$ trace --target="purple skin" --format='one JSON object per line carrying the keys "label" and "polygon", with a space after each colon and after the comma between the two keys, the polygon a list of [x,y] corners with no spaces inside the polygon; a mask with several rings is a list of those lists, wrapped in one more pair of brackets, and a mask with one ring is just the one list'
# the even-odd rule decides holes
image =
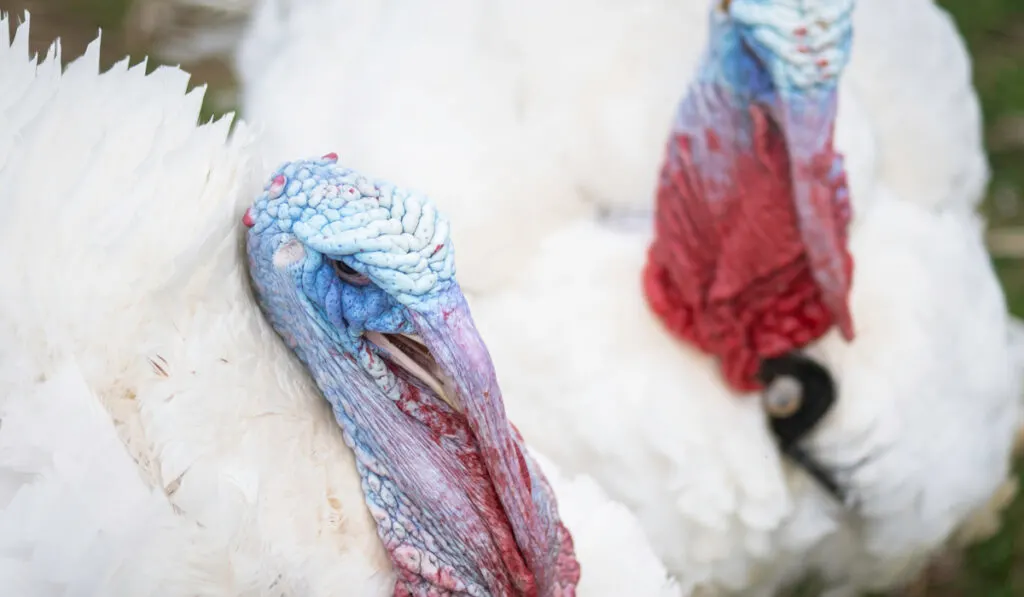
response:
{"label": "purple skin", "polygon": [[[546,481],[507,419],[493,366],[454,276],[454,260],[446,221],[425,198],[335,165],[336,156],[283,164],[245,216],[250,275],[262,312],[305,366],[332,407],[347,445],[353,449],[367,505],[398,573],[395,595],[532,595],[572,594],[579,575],[571,539],[558,517],[556,501]],[[407,337],[416,333],[426,349]]]}
{"label": "purple skin", "polygon": [[[839,77],[850,57],[854,0],[789,0],[731,0],[726,11],[712,7],[710,44],[698,75],[698,82],[710,83],[737,105],[758,105],[766,107],[785,138],[789,156],[793,193],[792,201],[811,270],[824,301],[847,341],[853,338],[853,325],[847,302],[851,278],[845,263],[845,236],[836,233],[836,218],[849,217],[848,197],[844,188],[837,193],[833,183],[843,175],[842,159],[833,150],[833,136],[837,107]],[[747,114],[738,112],[740,135],[750,135],[753,128]],[[693,114],[688,116],[699,123],[703,115]]]}
{"label": "purple skin", "polygon": [[843,172],[842,159],[832,152],[832,137],[837,107],[837,90],[833,89],[806,97],[788,98],[777,111],[780,124],[784,132],[789,153],[797,219],[814,278],[822,293],[822,299],[835,318],[837,326],[847,340],[854,338],[853,324],[847,299],[850,288],[850,277],[843,258],[846,253],[846,238],[835,233],[836,227],[830,224],[839,217],[849,220],[848,191],[844,188],[838,194],[834,193],[830,182]]}

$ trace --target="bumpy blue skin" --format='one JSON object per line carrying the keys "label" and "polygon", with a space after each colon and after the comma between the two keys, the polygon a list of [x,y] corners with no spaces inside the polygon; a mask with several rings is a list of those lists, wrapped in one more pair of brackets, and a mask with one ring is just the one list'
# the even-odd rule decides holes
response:
{"label": "bumpy blue skin", "polygon": [[[728,137],[742,149],[749,150],[753,140],[753,123],[744,106],[755,104],[767,108],[776,122],[784,126],[790,148],[796,159],[808,158],[825,145],[835,117],[838,80],[848,61],[852,44],[852,20],[853,0],[732,0],[727,13],[720,10],[721,0],[711,0],[709,43],[690,91],[680,104],[674,131],[692,136],[694,153],[706,175],[724,181],[731,175],[730,164],[716,161],[702,133],[708,127]],[[842,162],[837,159],[832,171],[835,176],[842,172]],[[802,37],[795,34],[800,27],[807,31]],[[828,62],[826,67],[817,66],[820,59]]]}
{"label": "bumpy blue skin", "polygon": [[[839,75],[848,63],[852,44],[852,14],[855,0],[732,0],[726,13],[719,9],[720,1],[714,1],[710,16],[711,30],[709,49],[698,77],[706,81],[712,80],[761,103],[770,104],[777,94],[785,98],[835,91]],[[824,59],[825,66],[818,65]]]}
{"label": "bumpy blue skin", "polygon": [[[250,274],[262,312],[307,368],[330,404],[343,431],[344,441],[354,451],[367,505],[377,521],[379,533],[389,551],[415,552],[424,562],[406,567],[455,570],[468,594],[487,594],[487,570],[474,570],[457,525],[462,516],[457,507],[422,510],[408,496],[410,488],[419,496],[435,490],[444,493],[445,480],[436,478],[427,454],[404,453],[410,441],[425,433],[412,425],[400,427],[410,435],[397,437],[381,430],[396,429],[394,407],[385,402],[398,399],[397,389],[388,386],[389,378],[369,353],[376,350],[361,337],[366,330],[388,333],[418,333],[414,319],[466,308],[454,278],[453,256],[445,223],[427,202],[384,183],[374,184],[325,158],[287,163],[276,172],[288,178],[283,188],[271,183],[250,210],[254,223],[246,239]],[[360,286],[344,282],[337,276],[328,258],[314,247],[325,248],[329,256],[370,277],[372,283]],[[410,251],[417,233],[431,242],[422,252]],[[393,225],[404,214],[410,235]],[[380,234],[367,233],[367,222],[379,222]],[[433,217],[440,227],[424,221]],[[419,259],[406,257],[411,252],[420,255]],[[342,188],[337,196],[328,188]],[[419,216],[419,228],[410,213]]]}
{"label": "bumpy blue skin", "polygon": [[[540,591],[549,593],[567,582],[567,575],[552,566],[564,551],[554,496],[544,478],[510,431],[491,359],[474,325],[465,300],[455,280],[454,254],[448,234],[448,223],[428,199],[383,182],[374,182],[338,165],[333,156],[282,165],[246,215],[249,273],[263,314],[307,368],[331,406],[356,460],[367,505],[377,524],[378,533],[401,573],[398,581],[413,595],[452,594],[507,594],[515,567],[496,546],[513,540],[532,571]],[[390,370],[379,348],[364,338],[367,332],[418,334],[453,386],[459,413],[410,376],[400,377]],[[366,277],[336,271],[334,262],[340,262]],[[508,526],[497,523],[503,513]],[[493,494],[481,486],[490,482]]]}
{"label": "bumpy blue skin", "polygon": [[[695,87],[708,86],[728,96],[734,106],[755,103],[769,108],[777,121],[783,123],[788,120],[823,124],[834,119],[838,80],[848,62],[852,45],[852,22],[853,0],[732,0],[727,14],[719,9],[720,1],[715,0],[711,9],[709,45],[696,77]],[[793,139],[792,148],[809,154],[828,140],[824,136],[825,126],[794,127],[793,133],[809,137]],[[749,134],[750,123],[745,114],[738,114],[745,124]]]}
{"label": "bumpy blue skin", "polygon": [[[447,289],[454,282],[455,266],[447,222],[426,198],[382,181],[371,181],[352,170],[338,166],[329,158],[285,163],[273,175],[284,175],[286,183],[281,189],[273,184],[256,200],[252,211],[255,223],[251,233],[262,234],[273,225],[283,232],[291,232],[304,246],[343,262],[353,269],[372,278],[382,294],[407,307],[416,309],[419,303]],[[304,280],[304,289],[310,290],[312,285],[325,293],[325,280]]]}

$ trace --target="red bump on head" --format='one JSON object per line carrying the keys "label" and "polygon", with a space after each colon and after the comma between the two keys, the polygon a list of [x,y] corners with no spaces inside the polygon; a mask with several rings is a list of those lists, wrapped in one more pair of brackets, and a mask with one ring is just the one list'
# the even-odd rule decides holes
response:
{"label": "red bump on head", "polygon": [[251,207],[243,214],[242,222],[246,227],[250,228],[254,226],[255,222],[251,214]]}
{"label": "red bump on head", "polygon": [[272,178],[272,186],[283,186],[286,181],[284,175],[280,174]]}
{"label": "red bump on head", "polygon": [[338,155],[334,152],[330,152],[321,157],[323,158],[322,159],[330,160],[331,161],[336,162],[338,158]]}

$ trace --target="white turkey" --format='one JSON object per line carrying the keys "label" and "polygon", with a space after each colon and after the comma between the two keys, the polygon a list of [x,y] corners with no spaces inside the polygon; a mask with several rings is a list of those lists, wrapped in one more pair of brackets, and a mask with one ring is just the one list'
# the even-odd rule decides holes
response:
{"label": "white turkey", "polygon": [[[7,16],[0,16],[0,180],[3,210],[0,273],[0,583],[10,595],[196,596],[363,595],[636,595],[667,597],[679,594],[630,513],[584,477],[564,477],[526,452],[506,418],[490,360],[458,290],[447,222],[423,196],[361,177],[329,157],[289,162],[270,175],[254,150],[256,139],[243,122],[229,135],[230,118],[197,127],[202,88],[185,93],[188,77],[182,70],[120,64],[99,74],[99,39],[62,73],[58,44],[38,63],[28,52],[28,16],[10,41]],[[300,231],[324,216],[338,225],[321,236]],[[247,248],[256,291],[250,290],[243,244]],[[382,230],[390,233],[390,249],[371,235]],[[292,211],[302,195],[307,210]]]}
{"label": "white turkey", "polygon": [[[1011,319],[982,243],[982,221],[973,213],[987,174],[965,53],[949,21],[930,1],[911,2],[892,13],[888,3],[735,0],[708,2],[449,1],[442,3],[266,0],[258,8],[239,51],[243,112],[266,129],[270,156],[311,147],[336,148],[350,162],[420,182],[452,215],[462,243],[475,249],[462,274],[509,396],[507,406],[526,438],[568,471],[588,473],[637,514],[662,559],[685,586],[765,595],[809,570],[823,571],[839,594],[904,584],[953,536],[1005,504],[1011,448],[1017,425],[1022,371],[1010,347]],[[943,49],[942,54],[895,52],[917,33]],[[657,175],[675,103],[692,77],[690,91],[676,112],[662,178]],[[956,66],[946,78],[925,76],[943,62]],[[296,83],[308,67],[320,74],[308,87]],[[929,111],[909,108],[935,97]]]}

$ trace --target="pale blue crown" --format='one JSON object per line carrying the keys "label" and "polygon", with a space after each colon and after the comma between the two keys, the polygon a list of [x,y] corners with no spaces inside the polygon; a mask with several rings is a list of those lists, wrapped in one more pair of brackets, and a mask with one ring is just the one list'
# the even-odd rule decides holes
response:
{"label": "pale blue crown", "polygon": [[367,276],[379,287],[407,307],[448,287],[454,282],[455,270],[454,253],[449,236],[449,222],[427,197],[382,181],[373,181],[353,170],[337,165],[334,154],[317,159],[301,160],[285,163],[272,175],[271,181],[252,206],[253,232],[261,233],[273,226],[283,232],[290,232],[307,248],[341,261],[354,270]]}
{"label": "pale blue crown", "polygon": [[735,90],[749,91],[755,96],[772,92],[788,96],[835,89],[840,75],[848,63],[851,49],[854,0],[731,0],[727,12],[723,12],[720,0],[716,0],[712,9],[710,55],[705,62],[702,75],[723,81]]}

